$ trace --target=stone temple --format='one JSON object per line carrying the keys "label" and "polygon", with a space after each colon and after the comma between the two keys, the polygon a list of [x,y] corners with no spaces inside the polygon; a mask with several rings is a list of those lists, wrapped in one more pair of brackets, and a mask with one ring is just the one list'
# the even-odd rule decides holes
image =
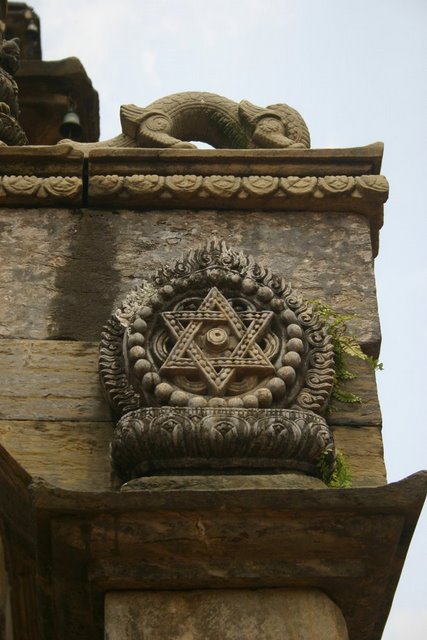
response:
{"label": "stone temple", "polygon": [[[381,346],[373,267],[389,184],[381,173],[382,143],[347,149],[311,149],[308,125],[294,108],[282,103],[259,106],[205,92],[184,92],[164,97],[147,106],[123,105],[120,131],[114,139],[98,142],[98,97],[77,59],[46,63],[41,58],[39,17],[25,4],[1,2],[0,60],[0,231],[1,257],[0,359],[1,385],[0,454],[0,639],[14,640],[380,640],[427,487],[425,472],[387,485],[374,370]],[[191,140],[206,141],[213,149],[197,149]]]}

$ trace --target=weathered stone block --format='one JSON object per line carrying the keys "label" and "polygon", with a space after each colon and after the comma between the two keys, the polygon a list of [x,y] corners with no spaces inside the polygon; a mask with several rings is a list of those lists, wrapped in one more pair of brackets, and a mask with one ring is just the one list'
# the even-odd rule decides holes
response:
{"label": "weathered stone block", "polygon": [[112,435],[112,423],[61,422],[37,421],[27,420],[9,421],[1,420],[0,425],[0,442],[20,465],[33,477],[40,477],[51,484],[66,489],[86,491],[105,491],[111,489],[111,467],[109,457],[109,445]]}
{"label": "weathered stone block", "polygon": [[122,492],[137,491],[183,491],[187,490],[198,491],[208,490],[213,491],[236,490],[246,489],[247,490],[289,488],[293,489],[316,488],[322,489],[326,487],[321,479],[299,473],[289,472],[265,475],[259,473],[255,475],[184,475],[176,476],[170,475],[143,477],[136,479],[122,485],[120,489]]}
{"label": "weathered stone block", "polygon": [[4,210],[0,212],[1,237],[0,244],[4,258],[0,272],[0,294],[4,302],[0,314],[0,336],[30,338],[68,338],[80,340],[98,340],[103,324],[134,284],[138,284],[163,264],[173,261],[187,251],[215,236],[255,256],[260,263],[285,276],[296,290],[308,300],[319,298],[338,311],[358,314],[354,329],[358,339],[371,354],[379,351],[380,336],[373,269],[369,221],[361,214],[265,211],[118,211],[29,209],[18,211]]}
{"label": "weathered stone block", "polygon": [[[332,425],[347,425],[351,426],[374,425],[381,426],[382,422],[382,418],[377,391],[376,376],[371,366],[368,362],[360,360],[356,358],[348,358],[347,363],[348,370],[355,375],[354,379],[346,382],[341,385],[342,389],[346,391],[354,394],[360,398],[360,402],[338,402],[333,396],[330,403],[328,418],[328,423]],[[378,375],[382,375],[380,371]]]}
{"label": "weathered stone block", "polygon": [[[98,342],[39,340],[10,340],[2,339],[0,343],[0,360],[1,382],[0,397],[1,403],[0,418],[12,420],[45,420],[60,421],[81,420],[85,422],[108,422],[111,418],[110,411],[103,397],[98,379]],[[381,415],[379,407],[374,374],[366,363],[355,360],[350,367],[357,377],[346,385],[346,389],[361,396],[363,402],[349,404],[333,401],[334,409],[328,417],[328,424],[357,426],[370,425],[381,425]]]}
{"label": "weathered stone block", "polygon": [[335,442],[336,448],[344,454],[352,476],[352,486],[359,487],[377,486],[386,484],[387,480],[383,454],[383,445],[380,427],[374,426],[366,426],[358,428],[351,428],[347,426],[335,426],[332,430]]}
{"label": "weathered stone block", "polygon": [[0,367],[2,384],[0,394],[1,409],[0,418],[10,420],[80,421],[109,421],[111,416],[107,404],[102,396],[97,373],[97,343],[59,341],[0,340]]}
{"label": "weathered stone block", "polygon": [[[97,372],[98,346],[96,342],[2,339],[0,343],[1,390],[0,395],[0,441],[31,475],[40,476],[61,487],[85,490],[106,490],[111,487],[109,449],[113,426],[108,406],[102,395]],[[354,486],[371,486],[385,483],[385,472],[382,457],[382,443],[379,427],[381,420],[373,374],[365,364],[355,361],[357,377],[348,388],[363,397],[363,403],[356,404],[335,403],[337,410],[328,417],[329,424],[333,425],[336,445],[347,457],[353,476]]]}
{"label": "weathered stone block", "polygon": [[345,620],[339,608],[321,591],[313,589],[260,589],[256,590],[222,590],[177,592],[141,592],[107,593],[105,601],[105,640],[203,640],[239,640],[243,638],[247,640],[313,640],[346,640],[348,636]]}

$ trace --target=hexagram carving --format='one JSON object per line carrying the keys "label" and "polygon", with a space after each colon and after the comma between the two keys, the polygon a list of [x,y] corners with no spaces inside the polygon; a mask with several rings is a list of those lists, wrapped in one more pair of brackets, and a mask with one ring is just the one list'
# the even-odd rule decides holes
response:
{"label": "hexagram carving", "polygon": [[100,374],[108,398],[119,420],[112,443],[113,464],[123,479],[129,479],[139,473],[179,469],[296,469],[315,474],[320,457],[325,455],[332,469],[334,462],[333,439],[323,418],[331,392],[334,373],[331,341],[324,327],[309,305],[295,294],[285,280],[259,265],[252,258],[216,240],[178,260],[171,266],[164,266],[150,281],[130,294],[108,323],[102,337],[100,357]]}

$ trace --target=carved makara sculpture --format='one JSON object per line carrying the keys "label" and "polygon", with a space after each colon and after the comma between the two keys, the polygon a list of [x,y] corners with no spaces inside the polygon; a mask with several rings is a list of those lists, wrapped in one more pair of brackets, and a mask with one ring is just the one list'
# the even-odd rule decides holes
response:
{"label": "carved makara sculpture", "polygon": [[212,93],[194,92],[185,92],[166,97],[156,101],[144,109],[131,105],[123,106],[121,110],[121,120],[124,133],[136,141],[140,147],[196,148],[189,140],[198,140],[206,142],[217,148],[309,148],[309,135],[305,123],[297,111],[284,104],[273,105],[266,108],[257,107],[244,99],[238,104],[224,97]]}
{"label": "carved makara sculpture", "polygon": [[335,456],[333,440],[322,414],[326,411],[332,387],[334,373],[331,341],[324,327],[309,305],[296,296],[286,282],[241,252],[235,252],[223,243],[212,241],[202,248],[194,250],[170,267],[164,266],[148,283],[132,292],[111,318],[103,333],[100,354],[100,375],[106,394],[118,419],[112,444],[112,460],[117,473],[124,480],[152,473],[267,470],[297,470],[317,476],[319,461],[333,470]]}
{"label": "carved makara sculpture", "polygon": [[183,92],[164,97],[143,108],[133,105],[122,105],[120,114],[123,133],[113,139],[97,143],[80,144],[72,141],[67,141],[79,148],[99,146],[159,148],[195,148],[194,140],[208,143],[216,148],[309,148],[310,144],[309,132],[303,119],[296,110],[284,104],[277,104],[264,108],[258,107],[245,100],[238,103],[216,94],[204,92]]}

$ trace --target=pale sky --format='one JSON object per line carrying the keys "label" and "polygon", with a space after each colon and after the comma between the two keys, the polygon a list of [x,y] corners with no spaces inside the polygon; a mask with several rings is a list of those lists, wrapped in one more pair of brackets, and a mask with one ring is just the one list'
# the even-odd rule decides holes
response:
{"label": "pale sky", "polygon": [[[101,140],[120,133],[119,104],[134,103],[143,107],[158,98],[175,92],[192,90],[211,91],[239,101],[244,98],[261,106],[284,101],[299,110],[310,128],[313,147],[353,147],[381,140],[386,144],[382,172],[390,180],[390,198],[385,207],[385,224],[380,237],[380,254],[376,261],[377,286],[383,335],[382,359],[385,370],[377,376],[384,423],[383,432],[389,481],[395,481],[427,466],[427,425],[424,406],[427,375],[426,330],[427,302],[427,212],[422,193],[427,182],[427,2],[423,0],[176,0],[32,0],[32,4],[41,18],[43,58],[49,60],[79,56],[101,98]],[[427,636],[427,517],[424,510],[408,556],[383,640],[424,640]]]}

